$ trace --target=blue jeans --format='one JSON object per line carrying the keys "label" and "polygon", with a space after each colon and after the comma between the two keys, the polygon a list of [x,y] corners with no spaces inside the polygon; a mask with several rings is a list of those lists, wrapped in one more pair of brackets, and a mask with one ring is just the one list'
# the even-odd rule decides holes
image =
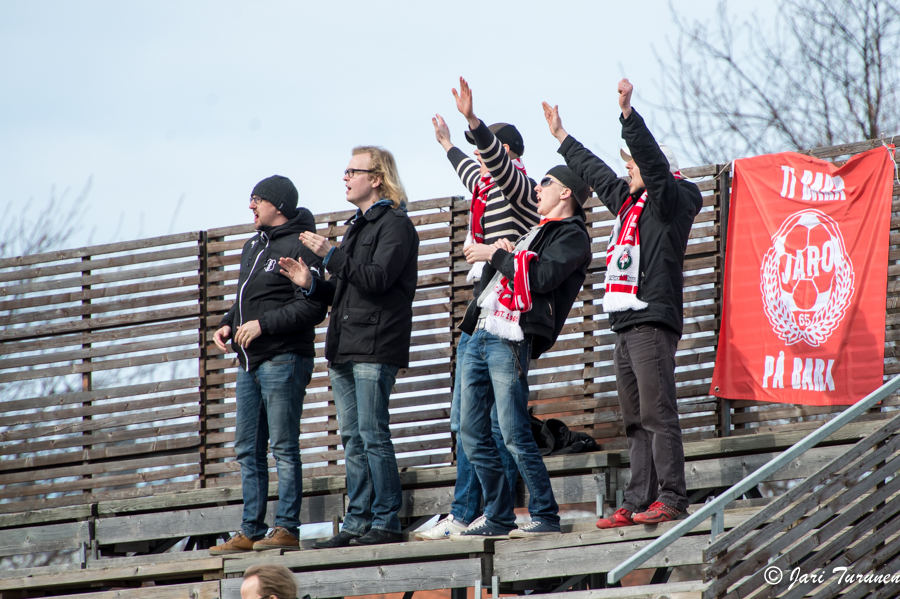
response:
{"label": "blue jeans", "polygon": [[[459,435],[463,358],[470,335],[462,331],[457,349],[457,362],[451,407],[450,430],[457,435],[457,476],[451,512],[455,520],[468,525],[482,513],[482,491],[480,481],[465,452]],[[504,445],[497,418],[496,406],[491,410],[492,435],[500,456],[509,486],[511,495],[515,498],[518,469],[511,455]]]}
{"label": "blue jeans", "polygon": [[268,527],[265,522],[268,496],[268,479],[267,446],[269,446],[276,461],[279,500],[274,525],[284,527],[292,535],[299,538],[300,512],[302,497],[302,469],[299,448],[300,421],[306,387],[312,378],[313,360],[289,352],[272,357],[249,373],[242,368],[237,370],[235,451],[241,470],[244,510],[241,530],[249,539],[258,540],[266,534]]}
{"label": "blue jeans", "polygon": [[513,457],[531,495],[529,510],[533,521],[559,525],[558,507],[550,485],[549,476],[532,433],[527,408],[529,391],[527,376],[531,351],[531,336],[527,335],[522,342],[510,342],[481,329],[477,329],[468,341],[464,356],[461,413],[461,431],[464,448],[482,484],[485,501],[485,516],[494,523],[511,528],[515,526],[514,503],[498,451],[493,441],[491,411],[496,408],[497,418],[505,445]]}
{"label": "blue jeans", "polygon": [[402,502],[400,479],[389,428],[388,400],[399,368],[389,364],[352,362],[330,365],[329,371],[345,457],[348,508],[342,529],[354,535],[361,535],[374,528],[397,533],[402,532],[398,515]]}

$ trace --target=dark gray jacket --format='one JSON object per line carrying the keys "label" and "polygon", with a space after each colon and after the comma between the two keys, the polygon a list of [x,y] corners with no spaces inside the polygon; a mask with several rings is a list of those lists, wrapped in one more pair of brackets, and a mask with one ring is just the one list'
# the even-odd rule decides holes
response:
{"label": "dark gray jacket", "polygon": [[335,249],[326,266],[332,277],[327,281],[317,277],[309,297],[333,305],[326,337],[325,354],[329,362],[342,363],[350,361],[387,364],[408,367],[412,325],[412,304],[416,291],[419,236],[405,210],[383,205],[374,205],[366,212],[346,222],[350,225],[345,233],[340,247]]}

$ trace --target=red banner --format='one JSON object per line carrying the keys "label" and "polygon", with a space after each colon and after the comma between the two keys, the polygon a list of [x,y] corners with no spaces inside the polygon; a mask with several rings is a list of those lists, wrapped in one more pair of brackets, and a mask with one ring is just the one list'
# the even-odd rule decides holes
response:
{"label": "red banner", "polygon": [[796,153],[785,153],[735,160],[725,260],[723,314],[711,394],[725,398],[814,405],[853,404],[883,384],[887,270],[894,163],[889,148],[881,147],[855,156],[840,168],[829,162]]}

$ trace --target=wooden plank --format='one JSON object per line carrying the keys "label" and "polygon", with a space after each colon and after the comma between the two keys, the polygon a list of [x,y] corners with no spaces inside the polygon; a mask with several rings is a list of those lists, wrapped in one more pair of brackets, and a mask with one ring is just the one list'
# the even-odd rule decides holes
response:
{"label": "wooden plank", "polygon": [[181,287],[196,287],[200,281],[199,275],[188,275],[184,276],[125,285],[113,286],[89,289],[66,293],[15,299],[0,301],[0,311],[11,310],[90,300],[157,291]]}
{"label": "wooden plank", "polygon": [[70,422],[48,426],[8,431],[0,433],[0,442],[6,442],[27,439],[36,439],[46,436],[53,436],[111,428],[143,423],[168,420],[199,415],[199,405],[187,405],[166,410],[159,410],[93,420],[85,420],[77,422]]}
{"label": "wooden plank", "polygon": [[194,582],[183,584],[162,585],[149,587],[85,593],[79,593],[75,595],[53,595],[58,599],[220,599],[220,582],[216,580],[204,582]]}
{"label": "wooden plank", "polygon": [[[346,569],[339,569],[300,573],[295,575],[299,588],[313,598],[321,598],[362,595],[371,595],[415,591],[470,587],[482,579],[482,561],[478,558]],[[222,599],[240,599],[240,585],[243,579],[229,578],[221,581]]]}
{"label": "wooden plank", "polygon": [[200,356],[201,350],[197,348],[188,350],[162,352],[153,354],[122,358],[78,363],[65,366],[44,368],[16,371],[9,373],[0,374],[0,383],[70,375],[92,372],[98,372],[154,364],[161,364],[184,360],[191,360]]}
{"label": "wooden plank", "polygon": [[[155,539],[182,537],[192,535],[223,533],[238,530],[242,519],[243,505],[228,505],[215,507],[104,518],[99,519],[95,526],[95,535],[99,544],[103,545]],[[321,522],[330,521],[334,515],[341,516],[345,513],[342,495],[319,495],[303,498],[300,517],[303,522]],[[266,524],[273,526],[278,501],[270,501],[267,505]]]}
{"label": "wooden plank", "polygon": [[42,469],[47,467],[66,463],[96,460],[107,460],[121,458],[134,455],[144,455],[181,450],[194,447],[200,444],[199,436],[160,439],[144,443],[133,443],[116,445],[105,447],[93,447],[79,451],[54,452],[48,455],[28,456],[23,458],[0,460],[0,471],[16,470],[22,468]]}
{"label": "wooden plank", "polygon": [[[47,469],[29,470],[8,474],[0,475],[0,485],[6,485],[27,482],[52,480],[58,478],[96,474],[103,474],[125,470],[134,470],[186,464],[199,463],[201,455],[197,453],[187,453],[164,456],[148,456],[136,459],[110,462],[74,465],[70,465],[60,469]],[[103,481],[103,478],[96,478],[97,481]]]}
{"label": "wooden plank", "polygon": [[198,255],[199,249],[195,244],[187,247],[143,253],[134,253],[112,258],[75,262],[54,266],[48,266],[4,272],[0,272],[0,282],[7,282],[25,280],[76,273],[143,264],[150,262],[161,262],[174,260],[180,258],[190,258]]}
{"label": "wooden plank", "polygon": [[[199,422],[191,422],[175,425],[150,427],[112,432],[103,430],[93,431],[90,441],[95,444],[115,443],[139,439],[147,439],[187,433],[194,433],[199,430]],[[43,451],[73,447],[81,447],[85,445],[85,438],[81,435],[44,441],[12,443],[0,446],[0,454],[18,454]],[[4,510],[0,503],[0,511]]]}
{"label": "wooden plank", "polygon": [[93,503],[104,500],[121,499],[132,497],[138,497],[199,487],[199,480],[185,482],[158,484],[120,490],[72,494],[59,497],[20,501],[0,504],[0,513],[20,512],[47,509],[58,507]]}
{"label": "wooden plank", "polygon": [[[686,463],[685,468],[686,481],[688,489],[696,489],[718,487],[730,487],[779,455],[775,453],[765,453],[738,457],[732,457],[691,461]],[[846,450],[840,447],[813,448],[766,479],[767,480],[788,480],[804,478],[816,472]],[[625,488],[630,480],[630,469],[618,469],[618,488]]]}
{"label": "wooden plank", "polygon": [[0,296],[14,296],[29,293],[35,293],[52,290],[101,285],[124,281],[131,281],[187,272],[197,272],[200,265],[200,259],[196,259],[180,261],[149,268],[132,269],[121,271],[90,275],[11,285],[0,287]]}
{"label": "wooden plank", "polygon": [[[708,585],[700,581],[687,581],[683,582],[661,584],[629,586],[620,588],[600,589],[595,589],[583,591],[567,591],[564,599],[701,599],[702,593]],[[529,599],[559,599],[558,594],[542,594],[534,593],[529,595]]]}
{"label": "wooden plank", "polygon": [[[79,548],[82,544],[90,541],[89,524],[86,520],[72,523],[58,524],[6,530],[0,537],[0,556],[36,553]],[[3,586],[0,582],[0,588],[17,588],[14,586]]]}
{"label": "wooden plank", "polygon": [[[653,541],[647,540],[596,545],[592,546],[590,552],[581,546],[533,551],[495,554],[493,560],[493,575],[498,576],[500,583],[555,577],[607,572]],[[655,568],[702,564],[701,552],[708,544],[708,535],[698,536],[682,537],[643,564],[643,568]]]}
{"label": "wooden plank", "polygon": [[293,570],[309,570],[322,567],[367,563],[385,563],[403,560],[434,560],[462,557],[487,552],[493,545],[495,541],[483,538],[446,542],[408,542],[366,547],[349,547],[312,551],[300,551],[286,552],[283,556],[267,557],[250,557],[224,560],[224,574],[241,574],[249,567],[263,563],[282,565]]}
{"label": "wooden plank", "polygon": [[10,342],[0,343],[0,355],[10,355],[18,353],[42,351],[48,349],[118,341],[145,336],[152,336],[188,330],[196,331],[200,323],[198,318],[158,324],[148,325],[129,328],[64,335],[49,339],[43,339],[38,341]]}
{"label": "wooden plank", "polygon": [[58,508],[28,511],[8,514],[0,514],[0,529],[28,526],[53,522],[62,522],[71,520],[76,521],[87,520],[91,515],[91,507],[88,505],[81,505]]}
{"label": "wooden plank", "polygon": [[135,580],[158,580],[219,571],[222,567],[222,557],[208,557],[204,559],[183,560],[175,563],[149,564],[116,568],[95,568],[62,572],[49,575],[19,578],[0,579],[0,590],[49,589],[78,584],[82,585],[95,582]]}
{"label": "wooden plank", "polygon": [[148,323],[191,317],[199,314],[199,306],[183,306],[169,309],[143,311],[122,315],[102,317],[93,319],[51,324],[43,324],[32,327],[19,327],[0,330],[0,341],[59,334],[63,333]]}
{"label": "wooden plank", "polygon": [[200,473],[200,464],[192,464],[185,466],[171,468],[164,471],[155,471],[124,475],[114,475],[63,482],[55,482],[51,484],[32,484],[0,489],[0,498],[18,498],[49,493],[60,493],[70,491],[141,484],[161,480],[196,475]]}
{"label": "wooden plank", "polygon": [[5,268],[19,267],[47,262],[52,262],[120,252],[131,252],[141,249],[199,241],[200,232],[190,232],[152,238],[83,247],[79,248],[7,258],[0,260],[0,269]]}

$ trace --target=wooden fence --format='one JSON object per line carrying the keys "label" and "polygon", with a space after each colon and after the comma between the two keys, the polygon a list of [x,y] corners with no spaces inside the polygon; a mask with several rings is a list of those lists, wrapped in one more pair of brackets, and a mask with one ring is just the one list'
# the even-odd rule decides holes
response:
{"label": "wooden fence", "polygon": [[[234,300],[240,251],[253,226],[240,226],[0,260],[0,513],[143,496],[165,491],[239,485],[239,467],[233,458],[235,354],[222,354],[211,341],[220,319]],[[462,252],[469,202],[453,197],[414,202],[408,207],[421,239],[410,367],[400,371],[390,404],[393,441],[401,468],[453,463],[455,451],[449,429],[449,410],[458,322],[471,295]],[[682,427],[687,441],[818,426],[835,408],[718,400],[708,394],[715,359],[721,301],[721,270],[730,181],[726,164],[683,169],[700,186],[705,202],[691,233],[685,265],[685,329],[678,351],[676,376]],[[532,365],[530,376],[533,409],[540,418],[558,417],[574,429],[588,431],[606,449],[624,448],[624,431],[617,403],[611,358],[614,340],[601,306],[605,249],[613,218],[593,197],[587,207],[594,257],[587,280],[556,345]],[[317,329],[317,358],[313,379],[307,390],[301,427],[301,447],[306,477],[343,473],[343,456],[323,353],[325,322]],[[892,217],[885,374],[897,374],[900,252],[900,216]],[[339,241],[351,211],[316,216],[320,234]],[[813,151],[816,156],[838,159],[873,147],[872,141]],[[900,188],[894,187],[893,213],[900,212]],[[887,416],[878,411],[863,418],[878,419]]]}

